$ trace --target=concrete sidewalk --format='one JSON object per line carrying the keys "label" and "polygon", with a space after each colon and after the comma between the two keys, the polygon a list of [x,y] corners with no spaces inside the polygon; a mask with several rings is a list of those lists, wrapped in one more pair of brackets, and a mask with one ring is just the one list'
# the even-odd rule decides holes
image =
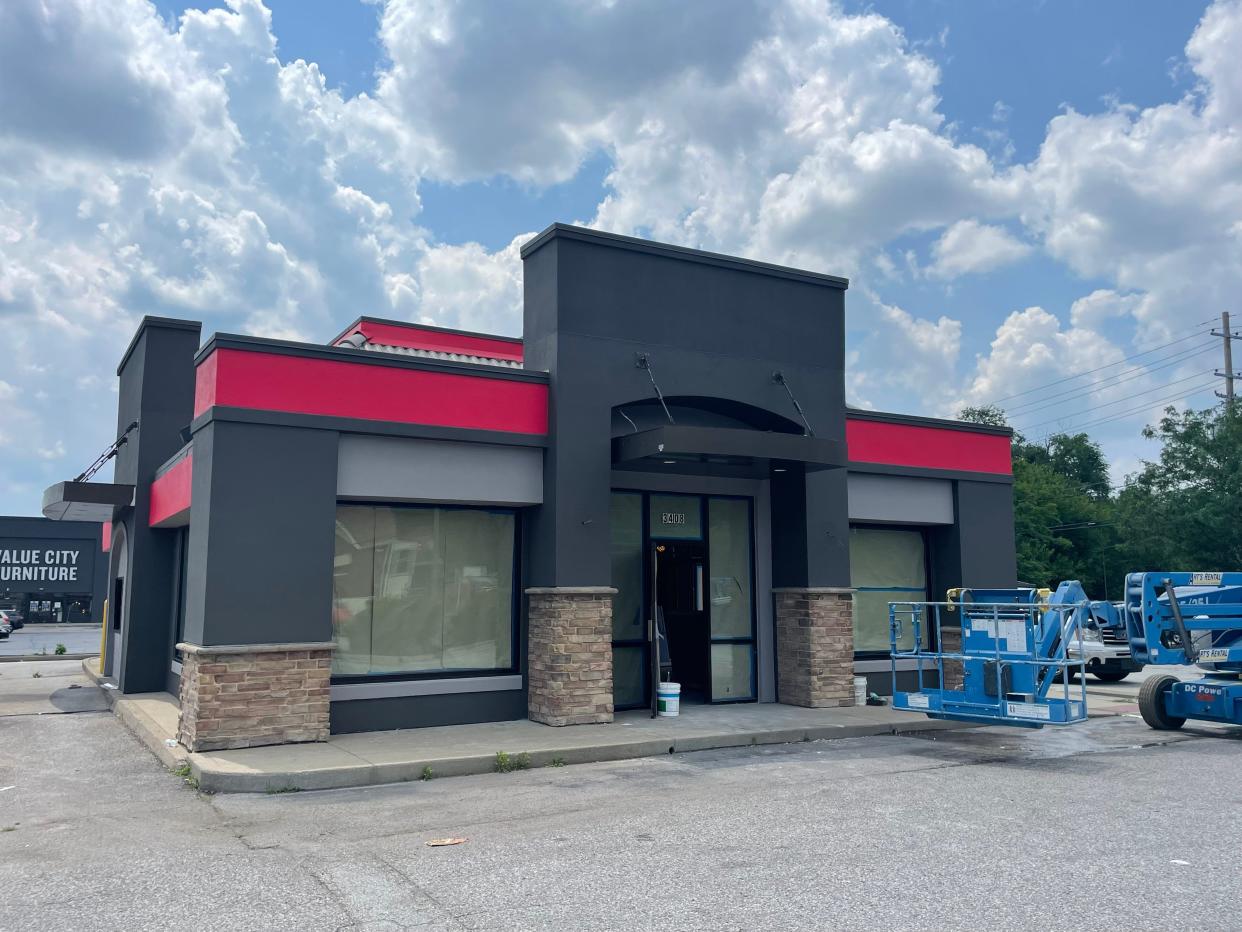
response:
{"label": "concrete sidewalk", "polygon": [[96,657],[82,663],[87,675],[104,687],[103,692],[121,720],[171,769],[186,764],[202,790],[213,792],[267,792],[351,787],[418,780],[428,773],[433,778],[492,772],[497,769],[497,752],[504,752],[517,766],[539,767],[625,759],[701,750],[893,734],[964,727],[959,723],[937,722],[884,707],[808,709],[776,704],[683,707],[681,717],[652,719],[647,712],[618,713],[614,724],[554,728],[526,720],[332,736],[328,742],[194,753],[175,743],[178,709],[176,698],[166,693],[120,695],[99,675]]}
{"label": "concrete sidewalk", "polygon": [[[195,753],[175,743],[178,713],[176,698],[164,692],[121,696],[99,676],[96,658],[82,662],[89,677],[104,686],[103,693],[124,723],[171,769],[185,765],[202,790],[212,792],[269,792],[354,787],[496,771],[498,751],[507,754],[511,763],[532,768],[663,755],[691,751],[956,729],[974,727],[958,722],[941,722],[886,707],[808,709],[772,703],[683,707],[681,717],[652,719],[647,712],[620,712],[612,724],[555,728],[525,720],[331,736],[327,742]],[[1133,706],[1125,701],[1093,700],[1092,716],[1129,714]]]}

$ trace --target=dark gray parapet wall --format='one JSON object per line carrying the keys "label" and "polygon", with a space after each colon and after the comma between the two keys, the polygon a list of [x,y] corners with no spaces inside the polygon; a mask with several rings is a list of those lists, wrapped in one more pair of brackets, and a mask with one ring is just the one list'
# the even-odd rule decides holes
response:
{"label": "dark gray parapet wall", "polygon": [[[182,433],[192,418],[195,378],[194,356],[199,344],[201,323],[154,317],[144,317],[118,368],[119,384],[118,436],[132,421],[140,424],[120,449],[115,460],[114,482],[135,487],[133,506],[119,509],[114,521],[114,539],[128,549],[128,576],[135,584],[126,586],[123,606],[110,605],[110,623],[120,610],[123,635],[120,656],[109,659],[109,671],[124,692],[164,691],[173,648],[172,605],[175,558],[175,531],[149,528],[150,489],[159,468],[183,446]],[[113,599],[113,583],[120,554],[113,545],[108,598]]]}
{"label": "dark gray parapet wall", "polygon": [[[844,279],[555,224],[523,247],[525,367],[550,372],[553,390],[549,449],[545,461],[544,504],[535,509],[530,525],[529,583],[545,587],[610,586],[609,510],[613,409],[655,398],[648,371],[636,366],[636,354],[645,354],[664,394],[681,404],[723,400],[764,415],[767,428],[802,434],[802,422],[784,387],[772,378],[779,370],[801,403],[816,439],[844,444]],[[794,462],[771,483],[774,583],[784,586],[850,586],[845,469],[812,470]]]}

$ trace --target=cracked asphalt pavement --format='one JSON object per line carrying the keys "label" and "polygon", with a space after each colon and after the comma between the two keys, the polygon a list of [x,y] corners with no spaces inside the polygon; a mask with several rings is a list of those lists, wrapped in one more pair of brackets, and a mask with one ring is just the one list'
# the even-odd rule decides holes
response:
{"label": "cracked asphalt pavement", "polygon": [[[1157,734],[1133,717],[1101,718],[1068,730],[975,729],[921,736],[866,738],[432,781],[365,789],[255,796],[203,796],[164,769],[111,715],[81,703],[76,714],[9,714],[0,697],[0,930],[195,930],[604,929],[860,929],[1236,928],[1242,882],[1236,864],[1236,839],[1242,836],[1241,729],[1203,729]],[[461,846],[427,847],[428,839],[467,837]]]}

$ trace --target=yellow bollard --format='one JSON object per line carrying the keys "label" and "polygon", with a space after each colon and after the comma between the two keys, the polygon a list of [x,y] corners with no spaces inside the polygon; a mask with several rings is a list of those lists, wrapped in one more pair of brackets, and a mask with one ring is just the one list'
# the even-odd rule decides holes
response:
{"label": "yellow bollard", "polygon": [[104,669],[108,629],[108,608],[109,604],[106,598],[103,604],[101,631],[101,638],[99,658],[99,671],[102,676]]}

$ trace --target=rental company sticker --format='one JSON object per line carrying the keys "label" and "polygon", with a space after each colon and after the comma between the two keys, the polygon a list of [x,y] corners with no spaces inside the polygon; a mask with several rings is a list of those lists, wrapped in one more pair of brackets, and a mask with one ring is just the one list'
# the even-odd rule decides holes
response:
{"label": "rental company sticker", "polygon": [[1048,706],[1030,703],[1006,702],[1006,713],[1009,717],[1037,720],[1050,720],[1050,710]]}
{"label": "rental company sticker", "polygon": [[1205,662],[1226,662],[1229,658],[1229,649],[1225,648],[1211,648],[1198,651],[1198,660]]}
{"label": "rental company sticker", "polygon": [[929,697],[920,693],[915,693],[907,695],[907,701],[908,707],[925,709],[929,708]]}
{"label": "rental company sticker", "polygon": [[1223,580],[1223,574],[1219,572],[1209,573],[1202,573],[1196,572],[1191,574],[1191,585],[1220,586]]}

